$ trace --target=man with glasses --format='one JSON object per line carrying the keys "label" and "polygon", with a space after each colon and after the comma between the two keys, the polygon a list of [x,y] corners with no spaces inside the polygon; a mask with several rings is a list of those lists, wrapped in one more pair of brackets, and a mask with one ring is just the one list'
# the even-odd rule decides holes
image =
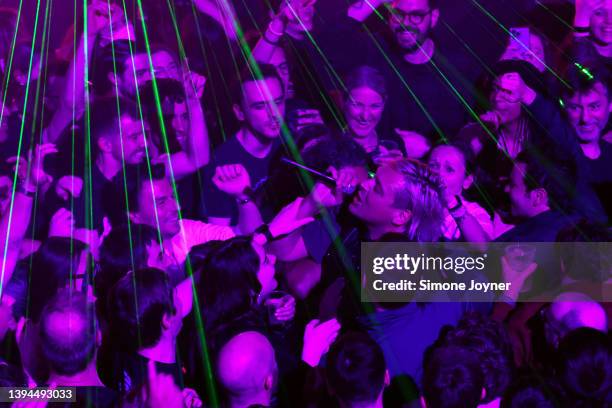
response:
{"label": "man with glasses", "polygon": [[[368,63],[379,67],[387,79],[390,91],[388,109],[387,126],[405,140],[407,154],[414,157],[421,156],[427,152],[413,148],[424,140],[432,142],[444,135],[446,138],[457,132],[468,116],[470,105],[475,94],[472,84],[477,77],[480,69],[468,54],[466,48],[435,39],[433,33],[440,19],[440,12],[437,0],[361,0],[356,2],[349,8],[348,15],[358,22],[365,22],[376,8],[387,14],[386,29],[375,38],[381,47],[373,46],[368,54]],[[375,45],[370,38],[367,45]]]}

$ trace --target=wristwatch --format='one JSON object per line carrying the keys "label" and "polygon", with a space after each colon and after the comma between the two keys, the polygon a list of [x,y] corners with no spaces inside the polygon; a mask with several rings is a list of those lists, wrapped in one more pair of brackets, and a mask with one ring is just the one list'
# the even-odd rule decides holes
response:
{"label": "wristwatch", "polygon": [[270,233],[269,225],[267,224],[263,224],[254,231],[256,232],[254,233],[263,235],[268,243],[273,241],[275,239],[271,232]]}
{"label": "wristwatch", "polygon": [[455,196],[457,203],[456,205],[448,209],[452,217],[456,220],[461,220],[466,214],[466,210],[461,199],[459,195]]}

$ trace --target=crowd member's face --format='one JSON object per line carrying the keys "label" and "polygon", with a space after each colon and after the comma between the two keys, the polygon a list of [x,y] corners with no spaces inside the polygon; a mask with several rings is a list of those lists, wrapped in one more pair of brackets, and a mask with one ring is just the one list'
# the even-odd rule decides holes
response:
{"label": "crowd member's face", "polygon": [[[126,68],[120,78],[121,82],[119,85],[120,90],[123,95],[135,95],[137,86],[141,86],[152,79],[151,71],[149,61],[148,54],[144,53],[138,53],[132,57],[128,56],[125,61]],[[151,56],[156,79],[166,78],[180,80],[179,70],[172,56],[167,51],[158,51]]]}
{"label": "crowd member's face", "polygon": [[383,166],[378,169],[375,178],[366,180],[361,184],[357,194],[353,200],[349,207],[350,212],[369,226],[388,226],[406,224],[405,211],[399,210],[395,208],[396,192],[404,183],[404,178],[399,172],[388,166]]}
{"label": "crowd member's face", "polygon": [[179,215],[179,208],[173,194],[173,189],[168,180],[164,178],[160,180],[142,180],[142,187],[139,197],[139,208],[138,212],[132,215],[133,221],[139,223],[148,225],[157,229],[157,221],[159,221],[159,226],[162,236],[166,238],[170,238],[180,232]]}
{"label": "crowd member's face", "polygon": [[594,87],[583,93],[578,92],[566,101],[566,108],[569,120],[576,132],[581,142],[586,143],[596,141],[600,138],[601,134],[607,123],[612,109],[612,102],[609,98],[607,89],[600,83],[596,83]]}
{"label": "crowd member's face", "polygon": [[361,138],[369,136],[374,132],[381,118],[385,104],[383,97],[375,91],[367,87],[359,87],[350,91],[344,106],[344,111],[348,127],[355,136]]}
{"label": "crowd member's face", "polygon": [[291,99],[294,94],[293,84],[290,77],[290,68],[284,50],[280,47],[275,47],[273,52],[268,63],[275,67],[279,76],[283,82],[284,90],[285,88],[286,99]]}
{"label": "crowd member's face", "polygon": [[507,73],[499,77],[495,80],[491,97],[491,102],[493,110],[499,115],[501,125],[506,124],[516,120],[521,116],[521,99],[520,90],[518,86],[520,77],[517,73]]}
{"label": "crowd member's face", "polygon": [[288,3],[290,18],[287,25],[287,30],[295,32],[303,32],[312,30],[314,24],[315,8],[315,1],[305,0],[290,0]]}
{"label": "crowd member's face", "polygon": [[442,186],[444,190],[444,195],[447,199],[461,194],[464,188],[468,188],[471,182],[471,178],[467,175],[464,156],[459,150],[451,146],[439,146],[434,149],[430,155],[429,166],[432,171],[439,175]]}
{"label": "crowd member's face", "polygon": [[152,54],[152,60],[156,78],[161,79],[163,78],[179,80],[180,82],[179,68],[172,55],[166,51],[162,50]]}
{"label": "crowd member's face", "polygon": [[590,23],[592,35],[599,44],[606,45],[612,43],[612,3],[606,1],[601,7],[595,10],[591,17]]}
{"label": "crowd member's face", "polygon": [[[150,71],[148,57],[146,53],[142,53],[131,56],[127,56],[124,63],[125,68],[120,78],[120,82],[117,84],[121,95],[127,96],[136,95],[137,84],[145,84],[146,78],[150,78]],[[111,73],[111,81],[114,82],[114,74]]]}
{"label": "crowd member's face", "polygon": [[253,249],[257,252],[260,262],[259,269],[257,273],[257,277],[262,287],[261,291],[259,295],[264,298],[274,290],[275,290],[278,284],[275,278],[275,264],[276,258],[274,255],[267,253],[263,247],[257,244],[253,243]]}
{"label": "crowd member's face", "polygon": [[277,78],[266,78],[261,80],[245,82],[242,86],[243,99],[240,107],[235,104],[234,109],[236,115],[240,121],[244,122],[251,132],[257,136],[268,138],[276,138],[280,135],[281,127],[285,110],[285,97],[282,84]]}
{"label": "crowd member's face", "polygon": [[184,151],[186,145],[186,141],[190,131],[190,121],[189,114],[187,108],[186,102],[184,101],[176,102],[174,104],[174,111],[172,120],[171,124],[175,132],[177,140]]}
{"label": "crowd member's face", "polygon": [[395,36],[397,44],[403,49],[410,52],[416,51],[425,41],[429,37],[431,29],[437,24],[439,13],[437,9],[431,9],[428,0],[398,0],[392,7],[391,14],[389,18],[389,25]]}
{"label": "crowd member's face", "polygon": [[121,116],[121,132],[117,135],[111,135],[107,138],[103,138],[105,145],[103,149],[106,150],[110,147],[112,156],[119,162],[123,160],[128,164],[139,164],[145,159],[145,137],[142,124],[139,120],[128,115]]}
{"label": "crowd member's face", "polygon": [[505,189],[510,198],[511,210],[512,215],[516,217],[530,217],[533,209],[533,192],[528,192],[527,187],[524,181],[526,165],[517,161],[512,170],[508,184]]}

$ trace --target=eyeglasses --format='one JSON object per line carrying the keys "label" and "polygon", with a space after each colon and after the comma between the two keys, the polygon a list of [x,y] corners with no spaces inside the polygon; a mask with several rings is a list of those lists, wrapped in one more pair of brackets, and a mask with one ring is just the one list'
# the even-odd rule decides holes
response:
{"label": "eyeglasses", "polygon": [[393,18],[401,24],[405,23],[407,19],[411,25],[418,25],[422,23],[427,16],[431,13],[431,10],[419,11],[415,11],[406,13],[398,9],[393,9],[393,7],[390,11]]}

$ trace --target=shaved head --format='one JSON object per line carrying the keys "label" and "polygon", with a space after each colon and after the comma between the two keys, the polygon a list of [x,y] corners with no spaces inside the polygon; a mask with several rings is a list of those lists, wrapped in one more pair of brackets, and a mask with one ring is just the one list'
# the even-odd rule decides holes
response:
{"label": "shaved head", "polygon": [[263,399],[267,399],[271,397],[276,377],[277,369],[274,349],[266,337],[257,332],[244,332],[234,337],[226,343],[220,352],[217,365],[218,379],[227,392],[233,406],[247,406],[255,402],[264,403]]}
{"label": "shaved head", "polygon": [[607,317],[604,309],[600,304],[584,294],[575,292],[569,292],[558,295],[551,305],[551,313],[555,320],[561,322],[570,330],[585,327],[592,328],[603,332],[607,332]]}

